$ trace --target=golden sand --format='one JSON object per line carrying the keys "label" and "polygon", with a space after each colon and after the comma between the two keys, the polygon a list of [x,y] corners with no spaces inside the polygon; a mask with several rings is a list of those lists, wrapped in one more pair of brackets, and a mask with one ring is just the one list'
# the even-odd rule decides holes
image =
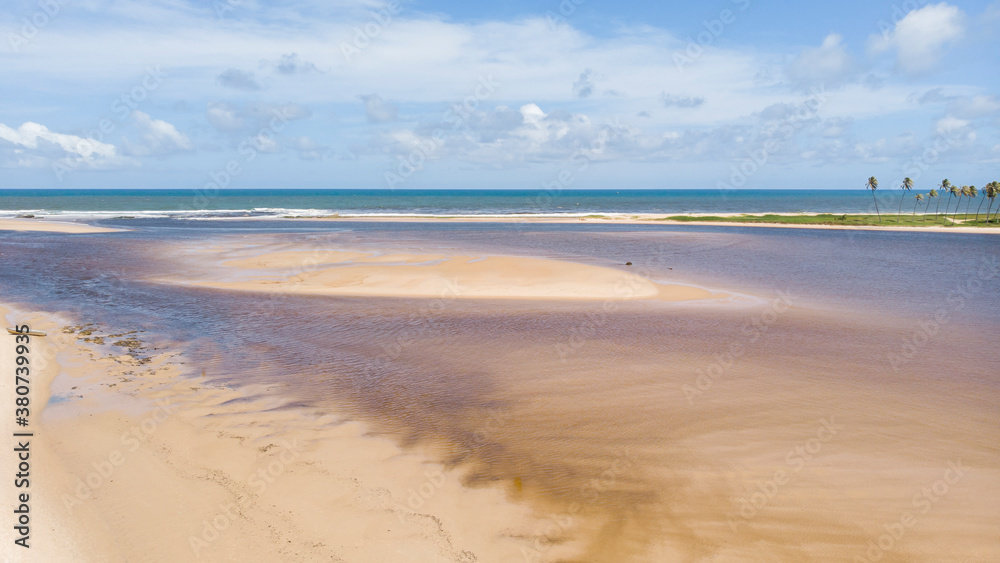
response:
{"label": "golden sand", "polygon": [[[517,561],[544,525],[527,508],[510,503],[501,490],[464,488],[461,476],[412,450],[404,451],[386,438],[371,437],[363,424],[295,408],[282,408],[286,401],[274,386],[245,386],[238,390],[182,376],[185,370],[176,354],[158,354],[147,363],[127,354],[103,350],[77,340],[77,335],[61,331],[64,321],[46,315],[15,313],[0,307],[0,317],[50,334],[32,341],[33,387],[31,511],[30,552],[6,540],[0,548],[0,560],[15,562],[64,561],[93,562],[162,561],[328,561],[347,556],[350,561],[476,561],[467,554],[477,553],[480,561]],[[13,371],[13,337],[0,345],[0,367]],[[5,398],[14,396],[8,377],[1,380],[0,391]],[[0,494],[15,499],[13,483],[5,480]],[[3,418],[1,429],[11,436],[13,416]],[[50,389],[61,401],[48,404]]]}

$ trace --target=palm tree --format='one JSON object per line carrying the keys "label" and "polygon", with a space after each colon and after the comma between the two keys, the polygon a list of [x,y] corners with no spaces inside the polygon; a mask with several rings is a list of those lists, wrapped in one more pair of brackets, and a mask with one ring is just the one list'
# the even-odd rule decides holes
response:
{"label": "palm tree", "polygon": [[[944,179],[940,186],[941,194],[949,193],[951,185],[948,179]],[[939,210],[939,205],[940,201],[939,200],[936,210],[936,216]],[[947,215],[948,204],[946,204],[946,211],[945,215]],[[950,205],[950,197],[948,202]]]}
{"label": "palm tree", "polygon": [[969,209],[971,205],[971,201],[978,195],[978,189],[973,185],[969,185],[966,195],[968,199],[967,205],[967,209],[963,220],[967,220],[969,212]]}
{"label": "palm tree", "polygon": [[977,208],[977,212],[974,221],[978,222],[978,218],[980,213],[982,204],[985,203],[987,192],[993,183],[988,183],[984,188],[981,193],[981,200],[980,204]]}
{"label": "palm tree", "polygon": [[[952,195],[949,199],[949,205],[950,203],[950,199],[957,196],[959,201],[957,202],[960,203],[961,195],[961,188],[954,185],[949,186],[949,193]],[[945,220],[947,220],[948,206],[946,206]],[[958,207],[957,203],[956,210]]]}
{"label": "palm tree", "polygon": [[917,209],[918,204],[924,200],[924,198],[923,194],[916,194],[916,201],[915,203],[913,215],[915,215],[916,207]]}
{"label": "palm tree", "polygon": [[[938,193],[935,189],[931,189],[929,193],[928,194],[928,202],[927,204],[929,209],[929,204],[931,199],[938,198]],[[922,220],[926,219],[926,215],[927,213],[925,212],[923,217]],[[937,207],[938,206],[939,208],[940,199],[938,199]]]}
{"label": "palm tree", "polygon": [[875,191],[878,187],[878,183],[877,178],[873,176],[868,179],[866,186],[866,189],[872,190],[873,200],[875,204],[876,211],[879,219],[879,223],[881,223],[880,213],[878,209],[877,203],[877,199],[875,197]]}
{"label": "palm tree", "polygon": [[990,211],[994,200],[1000,193],[1000,183],[996,182],[992,182],[986,186],[986,194],[990,202],[988,208],[986,216],[986,221],[989,225],[990,215]]}
{"label": "palm tree", "polygon": [[898,224],[901,211],[902,203],[906,196],[906,192],[911,190],[913,186],[913,181],[910,177],[905,177],[900,187],[903,191],[903,195],[901,197],[899,208],[897,214],[897,222]]}

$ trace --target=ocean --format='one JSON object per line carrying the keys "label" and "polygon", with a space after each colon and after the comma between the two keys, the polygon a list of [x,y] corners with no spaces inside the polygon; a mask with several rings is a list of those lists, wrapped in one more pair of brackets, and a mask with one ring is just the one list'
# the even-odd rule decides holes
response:
{"label": "ocean", "polygon": [[[343,216],[445,215],[460,216],[560,215],[567,216],[607,213],[621,214],[638,213],[733,213],[800,212],[873,213],[871,194],[865,190],[443,190],[327,190],[306,189],[204,190],[142,189],[1,189],[0,194],[0,216],[30,215],[67,219],[100,219],[124,216],[145,218],[154,217],[222,218],[241,217],[273,218],[322,216],[336,214]],[[894,211],[899,204],[899,194],[889,189],[879,193],[880,203]]]}

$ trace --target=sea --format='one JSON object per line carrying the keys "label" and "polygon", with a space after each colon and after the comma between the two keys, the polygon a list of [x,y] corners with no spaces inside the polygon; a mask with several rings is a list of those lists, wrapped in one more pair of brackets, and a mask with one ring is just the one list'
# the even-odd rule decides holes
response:
{"label": "sea", "polygon": [[[866,190],[483,190],[474,189],[403,190],[292,189],[230,189],[222,190],[156,189],[0,189],[0,216],[31,215],[67,219],[98,219],[118,217],[267,218],[327,216],[337,214],[344,217],[385,216],[579,216],[591,214],[667,213],[787,213],[800,212],[869,213],[874,211],[872,194]],[[885,191],[879,193],[880,204],[898,211],[900,193]]]}

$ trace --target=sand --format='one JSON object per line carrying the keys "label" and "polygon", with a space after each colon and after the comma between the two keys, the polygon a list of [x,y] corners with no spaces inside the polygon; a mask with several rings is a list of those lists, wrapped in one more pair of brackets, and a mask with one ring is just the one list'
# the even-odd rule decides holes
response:
{"label": "sand", "polygon": [[[333,217],[303,217],[285,218],[289,220],[330,221],[407,222],[480,222],[560,224],[573,223],[604,224],[647,224],[670,225],[722,226],[813,229],[895,231],[1000,234],[1000,224],[996,227],[967,227],[957,226],[949,227],[929,225],[925,227],[905,226],[853,226],[804,224],[726,222],[714,221],[681,221],[663,220],[665,216],[681,215],[691,217],[715,216],[720,217],[738,217],[744,213],[715,213],[637,214],[607,214],[583,216],[575,215],[559,216],[551,215],[543,216],[521,215],[494,215],[478,217],[462,216],[400,216],[341,215]],[[790,216],[810,216],[818,213],[768,213],[769,215]],[[764,215],[759,212],[751,215]]]}
{"label": "sand", "polygon": [[98,227],[80,223],[68,222],[62,222],[37,219],[0,219],[0,230],[19,231],[48,232],[70,234],[101,233],[118,232],[124,230],[110,228]]}
{"label": "sand", "polygon": [[661,301],[692,301],[723,298],[729,294],[690,285],[657,283],[637,273],[612,268],[547,259],[507,256],[428,255],[393,252],[383,254],[328,249],[268,251],[254,256],[224,260],[215,275],[229,271],[240,275],[240,280],[185,280],[162,278],[158,280],[221,289],[321,295],[439,298],[582,300],[616,300],[654,299]]}
{"label": "sand", "polygon": [[[82,342],[80,333],[63,332],[66,321],[46,315],[0,310],[0,318],[50,332],[47,337],[32,339],[33,378],[31,523],[30,552],[5,540],[0,551],[2,561],[503,561],[520,560],[545,526],[527,508],[510,503],[498,489],[463,487],[461,477],[412,449],[404,451],[387,439],[370,436],[364,424],[287,406],[277,386],[246,386],[235,390],[189,374],[192,370],[176,352],[127,354],[123,347]],[[0,366],[8,373],[13,365],[13,336],[0,344]],[[5,478],[1,493],[13,499],[13,485]],[[14,396],[6,377],[0,389],[4,398]],[[11,474],[11,454],[4,455],[5,474]],[[4,429],[10,437],[11,417],[3,417]],[[564,554],[570,545],[554,550]]]}

